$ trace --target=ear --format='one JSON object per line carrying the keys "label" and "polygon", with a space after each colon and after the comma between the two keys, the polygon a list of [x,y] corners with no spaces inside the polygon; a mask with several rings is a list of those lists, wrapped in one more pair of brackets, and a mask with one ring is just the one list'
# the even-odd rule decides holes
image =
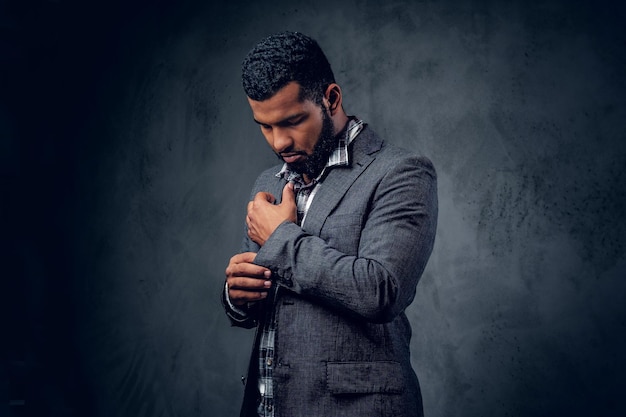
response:
{"label": "ear", "polygon": [[341,89],[339,85],[335,83],[330,83],[325,92],[323,100],[324,106],[327,108],[331,115],[335,114],[338,109],[341,109],[342,101],[342,94]]}

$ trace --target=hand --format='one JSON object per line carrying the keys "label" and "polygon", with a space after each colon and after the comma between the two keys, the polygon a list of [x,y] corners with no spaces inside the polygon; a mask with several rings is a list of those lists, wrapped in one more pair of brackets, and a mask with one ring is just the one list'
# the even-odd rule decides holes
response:
{"label": "hand", "polygon": [[248,227],[248,235],[252,241],[262,246],[279,225],[285,221],[295,222],[297,219],[297,210],[295,200],[295,194],[293,188],[293,184],[289,183],[283,189],[281,204],[275,205],[275,198],[272,194],[265,192],[261,192],[257,193],[254,199],[248,203],[246,222]]}
{"label": "hand", "polygon": [[229,264],[225,271],[228,285],[228,295],[232,304],[237,305],[243,305],[247,303],[261,300],[267,297],[267,292],[271,285],[271,272],[266,268],[252,263],[256,257],[256,253],[252,252],[246,252],[233,256],[230,260]]}

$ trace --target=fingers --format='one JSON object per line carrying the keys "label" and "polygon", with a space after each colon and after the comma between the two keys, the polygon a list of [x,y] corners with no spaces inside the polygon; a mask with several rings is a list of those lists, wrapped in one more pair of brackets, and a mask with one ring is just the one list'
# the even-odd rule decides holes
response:
{"label": "fingers", "polygon": [[272,275],[269,269],[265,268],[265,267],[248,262],[233,262],[231,261],[226,268],[226,278],[243,277],[261,279],[269,279]]}
{"label": "fingers", "polygon": [[293,183],[289,182],[288,182],[283,189],[282,196],[281,204],[287,203],[291,204],[295,204],[295,196],[294,187]]}
{"label": "fingers", "polygon": [[271,272],[266,268],[252,263],[256,257],[256,253],[250,252],[233,255],[225,272],[228,285],[228,295],[230,300],[236,305],[242,305],[248,302],[258,301],[267,297],[267,290],[272,286],[271,277]]}
{"label": "fingers", "polygon": [[225,273],[227,278],[238,277],[243,277],[261,279],[269,279],[271,276],[271,272],[265,267],[252,263],[256,257],[255,253],[248,252],[233,256],[231,259],[229,264],[226,269]]}
{"label": "fingers", "polygon": [[231,303],[236,306],[241,306],[252,302],[259,301],[263,300],[263,299],[267,298],[267,292],[260,292],[256,293],[250,292],[229,290],[229,298]]}
{"label": "fingers", "polygon": [[231,277],[228,279],[229,291],[238,290],[247,292],[262,291],[267,291],[271,287],[272,283],[270,280],[241,277]]}
{"label": "fingers", "polygon": [[242,305],[249,302],[258,301],[265,299],[272,284],[272,281],[262,279],[244,278],[232,277],[227,279],[228,285],[228,296],[231,302],[237,305]]}
{"label": "fingers", "polygon": [[[247,205],[247,212],[249,213],[253,209],[255,202],[263,203],[267,202],[273,204],[277,201],[274,195],[268,192],[258,192],[253,199]],[[285,186],[282,193],[282,202],[288,201],[287,202],[295,204],[295,196],[293,183],[288,182]]]}
{"label": "fingers", "polygon": [[267,297],[268,291],[272,283],[268,280],[245,278],[228,278],[228,296],[231,302],[236,305],[242,305],[246,303],[263,300]]}
{"label": "fingers", "polygon": [[230,260],[230,264],[237,263],[252,263],[256,257],[257,254],[254,252],[242,252],[244,253],[239,253],[234,255]]}
{"label": "fingers", "polygon": [[279,225],[285,221],[296,222],[297,216],[295,198],[292,183],[284,187],[282,194],[283,201],[277,205],[275,197],[271,193],[265,192],[261,192],[257,193],[252,201],[248,203],[247,210],[246,221],[248,236],[251,240],[262,247]]}
{"label": "fingers", "polygon": [[258,192],[255,196],[254,200],[252,201],[256,201],[258,200],[268,202],[272,204],[274,203],[276,199],[275,198],[273,194],[266,192]]}
{"label": "fingers", "polygon": [[268,295],[268,291],[260,292],[253,292],[237,290],[229,290],[228,296],[230,301],[233,305],[240,306],[248,304],[254,302],[264,300]]}

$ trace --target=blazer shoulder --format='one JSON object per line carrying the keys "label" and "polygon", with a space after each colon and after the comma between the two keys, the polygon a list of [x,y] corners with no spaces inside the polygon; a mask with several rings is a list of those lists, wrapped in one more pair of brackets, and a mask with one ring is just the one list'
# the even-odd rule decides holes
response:
{"label": "blazer shoulder", "polygon": [[392,144],[381,138],[368,124],[361,134],[362,142],[358,145],[359,153],[363,152],[367,154],[376,155],[376,159],[381,163],[386,164],[397,164],[403,161],[407,161],[411,162],[415,165],[434,171],[434,166],[431,160],[427,157],[423,155]]}
{"label": "blazer shoulder", "polygon": [[415,169],[422,170],[434,177],[436,177],[436,171],[433,162],[427,157],[419,153],[405,149],[395,145],[384,142],[382,147],[376,159],[379,164],[388,167],[402,167],[400,166],[412,167]]}

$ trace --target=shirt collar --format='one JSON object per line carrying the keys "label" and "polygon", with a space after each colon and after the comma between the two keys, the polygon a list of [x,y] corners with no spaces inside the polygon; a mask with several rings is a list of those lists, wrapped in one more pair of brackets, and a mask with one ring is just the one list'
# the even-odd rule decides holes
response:
{"label": "shirt collar", "polygon": [[[350,117],[343,135],[339,135],[336,147],[331,154],[323,170],[310,184],[316,184],[328,168],[339,166],[349,166],[349,157],[348,146],[354,141],[358,135],[366,125],[363,121],[351,115]],[[289,182],[295,181],[304,187],[304,183],[300,174],[289,169],[288,165],[285,163],[275,177],[280,177],[284,178]]]}

